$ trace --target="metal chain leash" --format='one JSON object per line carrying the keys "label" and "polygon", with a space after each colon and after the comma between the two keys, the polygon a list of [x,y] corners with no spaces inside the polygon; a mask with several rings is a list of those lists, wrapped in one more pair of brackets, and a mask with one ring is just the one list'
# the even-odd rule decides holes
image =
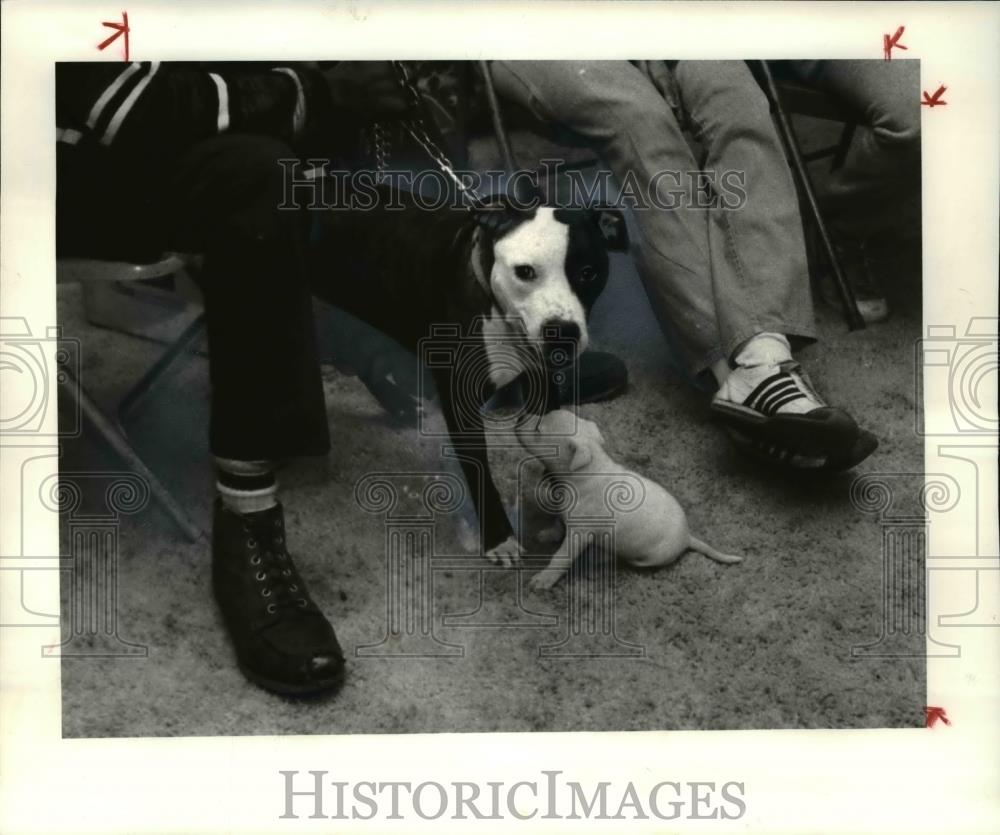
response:
{"label": "metal chain leash", "polygon": [[[483,199],[474,188],[463,181],[455,170],[450,158],[429,133],[423,111],[423,106],[420,94],[403,62],[395,60],[391,62],[399,78],[400,84],[409,99],[409,108],[416,116],[401,122],[402,128],[421,148],[452,182],[466,201],[469,209],[483,206]],[[374,122],[372,129],[376,170],[380,175],[384,173],[388,164],[391,147],[391,142],[388,132],[380,122]]]}
{"label": "metal chain leash", "polygon": [[383,175],[387,168],[391,151],[391,137],[383,124],[379,122],[375,122],[372,126],[372,137],[373,153],[377,174],[378,172],[378,182],[382,182],[384,179]]}

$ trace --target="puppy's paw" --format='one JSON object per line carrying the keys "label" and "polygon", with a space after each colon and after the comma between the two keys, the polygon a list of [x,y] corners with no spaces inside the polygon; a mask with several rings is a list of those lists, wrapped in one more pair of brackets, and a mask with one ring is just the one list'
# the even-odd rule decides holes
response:
{"label": "puppy's paw", "polygon": [[520,546],[516,538],[512,535],[502,543],[486,551],[486,557],[492,563],[501,565],[505,567],[511,567],[520,563],[521,551]]}
{"label": "puppy's paw", "polygon": [[560,569],[546,569],[535,575],[529,582],[531,588],[537,591],[550,589],[561,579],[565,572]]}
{"label": "puppy's paw", "polygon": [[565,532],[565,527],[560,521],[555,523],[538,531],[535,537],[540,545],[555,545],[559,543],[563,540]]}

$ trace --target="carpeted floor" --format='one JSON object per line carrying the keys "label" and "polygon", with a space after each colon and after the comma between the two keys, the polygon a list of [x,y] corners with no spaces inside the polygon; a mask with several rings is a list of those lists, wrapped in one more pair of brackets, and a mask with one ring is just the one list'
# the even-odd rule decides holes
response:
{"label": "carpeted floor", "polygon": [[[360,382],[327,366],[324,376],[334,449],[326,461],[298,463],[281,473],[291,549],[319,604],[333,621],[349,657],[348,682],[336,698],[291,701],[250,686],[237,669],[211,595],[209,545],[186,543],[157,507],[122,518],[117,540],[118,630],[122,639],[148,648],[148,656],[63,659],[63,732],[68,737],[590,730],[897,727],[922,725],[925,687],[922,633],[905,636],[915,655],[904,659],[852,657],[852,647],[877,642],[883,624],[882,531],[877,519],[854,508],[849,495],[853,478],[864,472],[921,473],[923,444],[914,430],[913,346],[921,330],[919,250],[901,239],[900,255],[890,264],[892,318],[885,324],[850,334],[837,314],[818,308],[822,341],[800,356],[820,390],[879,436],[881,448],[855,472],[821,479],[777,475],[739,457],[709,418],[706,399],[686,385],[674,370],[629,260],[616,255],[608,289],[596,307],[592,328],[595,346],[626,358],[632,381],[624,397],[580,410],[600,425],[613,458],[666,485],[688,511],[693,531],[723,550],[744,555],[744,563],[728,568],[691,553],[671,568],[646,573],[618,568],[613,610],[600,606],[598,577],[579,577],[542,593],[519,588],[518,572],[453,561],[433,574],[433,640],[386,643],[386,520],[359,507],[354,486],[370,472],[448,472],[435,439],[392,423]],[[133,421],[135,446],[205,529],[213,491],[207,448],[207,364],[193,356]],[[100,402],[111,404],[158,354],[160,346],[85,324],[76,287],[60,289],[59,311],[64,332],[82,340],[82,380]],[[65,445],[60,467],[66,475],[122,469],[120,463],[87,432]],[[433,527],[434,555],[467,554],[472,549],[465,510],[440,515]],[[498,436],[492,464],[501,493],[514,505],[517,489],[517,458]],[[425,479],[402,478],[404,501],[414,500]],[[526,505],[521,517],[534,538],[540,512]],[[64,520],[64,549],[69,549],[70,520]],[[587,625],[594,613],[609,619]]]}

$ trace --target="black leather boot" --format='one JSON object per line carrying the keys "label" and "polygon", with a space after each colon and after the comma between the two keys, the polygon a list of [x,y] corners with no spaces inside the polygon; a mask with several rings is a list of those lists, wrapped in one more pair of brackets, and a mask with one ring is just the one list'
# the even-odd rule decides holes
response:
{"label": "black leather boot", "polygon": [[213,581],[214,591],[235,649],[240,669],[251,681],[268,690],[285,695],[306,695],[335,689],[342,683],[344,672],[344,657],[332,627],[312,600],[287,551],[281,504],[269,509],[249,514],[235,513],[216,500],[213,536]]}

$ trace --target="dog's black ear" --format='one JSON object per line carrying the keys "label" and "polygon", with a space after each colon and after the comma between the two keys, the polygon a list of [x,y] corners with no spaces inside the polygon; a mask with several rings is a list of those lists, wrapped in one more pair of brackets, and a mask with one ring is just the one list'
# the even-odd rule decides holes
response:
{"label": "dog's black ear", "polygon": [[598,207],[593,210],[593,218],[604,240],[607,250],[615,252],[627,252],[629,247],[628,235],[624,215],[620,209],[605,207]]}
{"label": "dog's black ear", "polygon": [[500,201],[491,199],[472,209],[471,214],[477,225],[481,227],[492,240],[497,240],[512,230],[518,223],[520,219]]}
{"label": "dog's black ear", "polygon": [[542,201],[542,195],[530,178],[516,175],[506,180],[502,191],[492,194],[481,201],[472,211],[473,216],[478,224],[486,230],[494,239],[498,239],[509,232],[520,223],[533,218],[538,207]]}

